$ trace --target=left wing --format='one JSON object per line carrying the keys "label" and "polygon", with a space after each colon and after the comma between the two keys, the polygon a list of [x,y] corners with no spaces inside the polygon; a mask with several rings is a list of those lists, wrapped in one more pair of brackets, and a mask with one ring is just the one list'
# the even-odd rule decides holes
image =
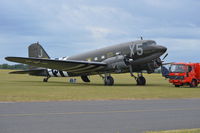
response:
{"label": "left wing", "polygon": [[33,66],[47,68],[60,70],[70,72],[76,73],[80,73],[97,72],[103,70],[106,68],[107,64],[102,62],[92,62],[86,61],[68,60],[57,60],[49,59],[35,58],[17,57],[6,57],[5,59],[9,61],[21,63],[26,64]]}
{"label": "left wing", "polygon": [[16,71],[9,72],[9,74],[29,74],[40,73],[46,70],[45,68],[41,69],[32,69],[28,70]]}

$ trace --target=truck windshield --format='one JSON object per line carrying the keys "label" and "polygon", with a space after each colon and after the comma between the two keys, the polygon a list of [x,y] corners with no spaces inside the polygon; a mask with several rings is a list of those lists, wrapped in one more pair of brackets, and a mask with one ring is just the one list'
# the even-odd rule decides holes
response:
{"label": "truck windshield", "polygon": [[183,64],[172,64],[170,67],[170,72],[175,73],[176,72],[177,73],[181,73],[188,72],[188,66],[187,66]]}

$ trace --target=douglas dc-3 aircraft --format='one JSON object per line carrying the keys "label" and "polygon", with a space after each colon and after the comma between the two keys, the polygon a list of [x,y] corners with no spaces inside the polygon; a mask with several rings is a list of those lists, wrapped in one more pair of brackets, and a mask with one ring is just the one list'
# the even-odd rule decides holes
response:
{"label": "douglas dc-3 aircraft", "polygon": [[[163,61],[161,61],[160,56],[166,52],[167,48],[161,45],[157,45],[155,41],[151,40],[137,40],[139,41],[134,41],[111,46],[80,54],[73,56],[54,59],[51,59],[39,43],[35,43],[29,46],[29,58],[23,57],[6,57],[5,59],[9,61],[27,64],[31,66],[29,70],[10,72],[17,74],[28,74],[36,76],[46,76],[43,81],[47,82],[50,77],[71,77],[80,76],[84,82],[90,82],[88,75],[100,75],[103,79],[105,85],[114,85],[114,80],[111,74],[114,73],[130,73],[132,77],[134,77],[138,85],[145,85],[146,81],[142,74],[142,71],[145,70],[149,73],[152,73],[157,68],[161,66]],[[137,76],[132,75],[136,71]]]}

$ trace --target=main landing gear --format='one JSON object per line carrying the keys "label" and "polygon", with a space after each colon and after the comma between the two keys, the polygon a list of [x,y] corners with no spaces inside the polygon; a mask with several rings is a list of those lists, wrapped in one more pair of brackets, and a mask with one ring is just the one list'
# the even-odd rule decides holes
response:
{"label": "main landing gear", "polygon": [[139,74],[137,74],[141,76],[138,76],[136,79],[137,85],[142,85],[140,86],[146,85],[146,80],[143,76],[141,72],[141,75]]}
{"label": "main landing gear", "polygon": [[[100,78],[101,76],[104,82],[105,87],[106,86],[110,86],[114,85],[114,81],[113,77],[109,74],[105,74],[105,76],[100,75]],[[138,73],[138,76],[137,77],[132,74],[134,73],[131,73],[131,76],[134,77],[137,83],[137,85],[142,86],[146,85],[146,80],[142,73]]]}
{"label": "main landing gear", "polygon": [[100,75],[100,78],[101,76],[104,81],[104,85],[106,86],[110,86],[114,85],[114,81],[113,77],[109,74],[105,74],[105,76]]}
{"label": "main landing gear", "polygon": [[48,80],[50,77],[51,76],[47,76],[47,77],[43,79],[43,82],[48,82]]}
{"label": "main landing gear", "polygon": [[146,80],[143,76],[142,72],[138,73],[138,76],[137,77],[133,74],[132,67],[130,67],[130,73],[131,77],[134,77],[137,83],[137,85],[143,86],[146,85]]}

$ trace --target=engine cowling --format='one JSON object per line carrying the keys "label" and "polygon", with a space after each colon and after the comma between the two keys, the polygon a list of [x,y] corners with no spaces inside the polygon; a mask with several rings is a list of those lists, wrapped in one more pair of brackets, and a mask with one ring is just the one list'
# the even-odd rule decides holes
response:
{"label": "engine cowling", "polygon": [[126,62],[126,58],[122,55],[118,55],[118,56],[111,57],[103,61],[104,63],[108,64],[108,69],[110,70],[114,70],[114,72],[118,72],[118,73],[123,71],[124,69],[128,68],[128,62]]}
{"label": "engine cowling", "polygon": [[161,58],[158,58],[156,59],[151,62],[147,64],[147,72],[149,73],[153,73],[155,69],[159,68],[161,66],[162,62],[160,59]]}

